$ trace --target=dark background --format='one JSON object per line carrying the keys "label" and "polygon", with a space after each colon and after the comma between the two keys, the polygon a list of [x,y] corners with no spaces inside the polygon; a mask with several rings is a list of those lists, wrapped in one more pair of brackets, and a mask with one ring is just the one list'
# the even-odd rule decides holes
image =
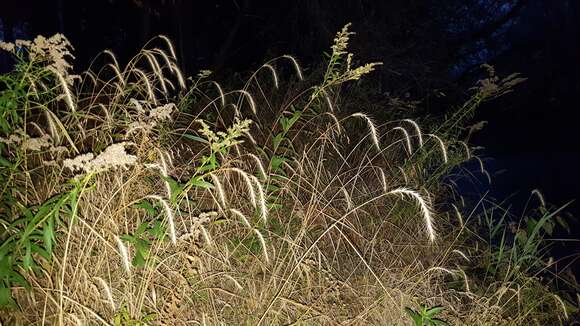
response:
{"label": "dark background", "polygon": [[[218,0],[196,1],[111,0],[91,1],[67,0],[5,1],[0,4],[0,39],[31,38],[38,34],[49,36],[56,32],[64,33],[76,48],[75,68],[82,71],[102,49],[112,49],[123,63],[131,57],[154,35],[165,34],[175,41],[181,64],[187,75],[195,75],[199,69],[212,69],[218,76],[227,76],[234,71],[246,71],[258,67],[264,60],[284,54],[293,54],[307,67],[322,62],[322,53],[328,49],[336,32],[347,22],[353,22],[352,30],[357,33],[352,42],[352,51],[364,61],[381,61],[385,64],[371,78],[375,93],[421,101],[419,114],[440,114],[460,103],[468,96],[468,89],[482,76],[481,63],[491,63],[500,76],[518,72],[528,79],[507,96],[483,105],[476,120],[488,120],[486,128],[470,138],[471,145],[486,147],[480,153],[484,158],[488,169],[494,176],[489,195],[499,199],[509,198],[515,214],[519,214],[532,189],[540,188],[548,202],[558,207],[580,197],[580,149],[577,133],[579,121],[578,100],[580,93],[580,0],[393,0],[385,1],[363,0],[305,0],[283,1]],[[580,250],[576,243],[559,243],[558,255],[576,255]],[[566,208],[576,219],[580,214],[579,204],[575,202]],[[578,238],[580,224],[573,222],[573,234],[558,234],[567,238]],[[9,69],[9,57],[0,55],[0,69]],[[382,112],[369,112],[377,117]]]}

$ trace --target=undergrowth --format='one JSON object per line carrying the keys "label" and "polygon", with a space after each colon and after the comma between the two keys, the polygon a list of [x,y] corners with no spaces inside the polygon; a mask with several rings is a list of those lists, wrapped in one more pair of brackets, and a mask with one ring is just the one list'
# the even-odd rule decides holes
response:
{"label": "undergrowth", "polygon": [[322,73],[306,74],[296,58],[285,54],[261,65],[240,88],[230,90],[211,78],[210,70],[187,79],[179,69],[172,43],[163,35],[151,41],[123,67],[110,50],[102,52],[87,71],[74,76],[70,62],[72,48],[63,35],[0,45],[14,57],[14,70],[0,77],[0,174],[2,178],[0,217],[0,321],[10,325],[71,324],[155,325],[212,324],[242,325],[357,324],[404,325],[421,323],[461,325],[565,324],[576,309],[575,296],[554,291],[550,281],[545,238],[561,220],[557,211],[543,203],[515,224],[501,206],[483,199],[475,205],[460,200],[449,177],[468,160],[480,159],[461,138],[478,105],[506,93],[521,80],[516,74],[501,79],[487,66],[489,76],[471,89],[471,98],[445,116],[423,121],[434,128],[423,130],[420,120],[394,118],[376,122],[371,113],[342,107],[346,97],[356,92],[357,81],[377,68],[381,63],[360,64],[347,49],[350,33],[348,24],[336,36]]}

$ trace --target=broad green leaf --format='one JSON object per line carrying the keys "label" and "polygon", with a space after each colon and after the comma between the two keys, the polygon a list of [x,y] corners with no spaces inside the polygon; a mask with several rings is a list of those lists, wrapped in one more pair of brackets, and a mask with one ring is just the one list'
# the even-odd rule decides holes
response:
{"label": "broad green leaf", "polygon": [[289,128],[288,123],[289,119],[285,117],[281,117],[279,121],[282,128],[284,132],[287,132]]}

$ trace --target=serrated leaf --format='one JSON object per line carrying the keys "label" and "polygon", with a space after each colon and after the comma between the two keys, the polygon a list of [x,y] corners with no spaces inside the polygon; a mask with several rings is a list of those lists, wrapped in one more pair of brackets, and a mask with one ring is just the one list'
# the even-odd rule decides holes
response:
{"label": "serrated leaf", "polygon": [[288,159],[282,156],[280,156],[276,155],[272,157],[270,164],[271,170],[275,172],[279,171],[283,163],[288,161]]}
{"label": "serrated leaf", "polygon": [[139,208],[144,209],[149,216],[153,216],[156,214],[156,210],[154,206],[147,200],[142,200],[134,205],[135,208]]}
{"label": "serrated leaf", "polygon": [[184,186],[170,177],[161,176],[162,179],[166,181],[169,185],[170,187],[171,195],[170,199],[172,202],[180,195],[184,188]]}
{"label": "serrated leaf", "polygon": [[141,237],[139,236],[144,233],[148,226],[148,223],[146,222],[142,222],[137,229],[134,234],[135,237]]}
{"label": "serrated leaf", "polygon": [[166,233],[166,229],[161,221],[157,220],[153,222],[153,225],[149,231],[149,234],[153,236],[155,238],[159,240],[163,240],[163,237],[164,239]]}

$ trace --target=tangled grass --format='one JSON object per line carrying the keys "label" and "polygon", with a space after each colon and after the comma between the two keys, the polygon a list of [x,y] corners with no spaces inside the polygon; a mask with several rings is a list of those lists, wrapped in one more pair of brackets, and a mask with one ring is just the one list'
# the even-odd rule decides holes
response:
{"label": "tangled grass", "polygon": [[[295,57],[286,55],[270,60],[251,75],[241,89],[229,91],[203,71],[195,78],[185,78],[176,62],[175,49],[165,36],[153,40],[123,68],[110,50],[102,53],[90,68],[78,77],[70,75],[69,65],[57,70],[49,67],[62,62],[70,47],[64,36],[50,52],[32,47],[34,43],[1,46],[16,57],[14,72],[3,76],[1,139],[3,188],[0,227],[0,286],[1,322],[8,325],[98,325],[186,325],[251,325],[345,324],[405,325],[410,322],[404,308],[424,305],[445,307],[440,318],[453,325],[517,325],[531,320],[543,325],[564,320],[572,307],[521,267],[530,265],[503,257],[484,264],[486,254],[499,252],[478,234],[482,216],[461,216],[474,207],[462,206],[444,178],[472,156],[469,149],[457,136],[480,102],[508,91],[519,79],[513,76],[500,80],[493,75],[476,89],[472,98],[443,121],[437,129],[425,134],[411,118],[377,123],[369,113],[341,109],[339,95],[347,83],[374,71],[376,63],[352,67],[354,60],[348,49],[348,26],[338,33],[324,77],[316,84],[317,75],[306,75]],[[482,278],[476,267],[497,268]],[[498,230],[508,227],[485,215]],[[505,273],[502,262],[519,270]],[[43,138],[41,146],[24,145]]]}

